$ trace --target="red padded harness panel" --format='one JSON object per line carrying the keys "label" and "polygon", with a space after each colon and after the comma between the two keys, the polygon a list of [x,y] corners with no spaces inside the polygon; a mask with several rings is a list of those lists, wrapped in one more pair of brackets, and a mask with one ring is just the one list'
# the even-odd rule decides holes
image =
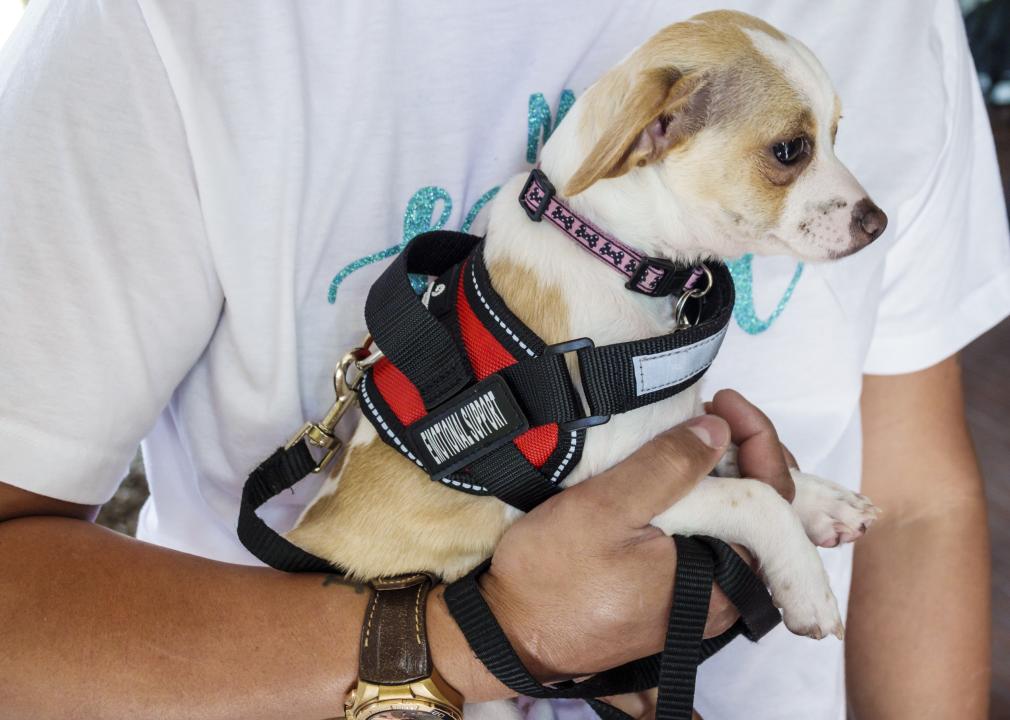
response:
{"label": "red padded harness panel", "polygon": [[[456,290],[456,312],[463,344],[477,380],[482,380],[518,361],[498,340],[487,328],[474,311],[466,297],[464,282],[469,264],[467,260],[458,275],[459,281]],[[404,426],[409,426],[427,414],[420,393],[410,380],[386,359],[381,359],[373,368],[372,377],[385,402]],[[542,468],[556,448],[558,440],[558,427],[555,422],[532,428],[516,438],[513,442],[528,461],[537,468]]]}
{"label": "red padded harness panel", "polygon": [[397,368],[388,359],[383,358],[374,365],[372,372],[372,377],[378,390],[398,419],[404,426],[408,426],[425,416],[426,412],[422,398],[416,386]]}

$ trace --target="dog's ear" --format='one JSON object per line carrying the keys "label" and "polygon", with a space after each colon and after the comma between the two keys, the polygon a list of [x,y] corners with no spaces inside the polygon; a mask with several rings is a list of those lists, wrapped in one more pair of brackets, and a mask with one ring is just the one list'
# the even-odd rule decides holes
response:
{"label": "dog's ear", "polygon": [[624,105],[618,109],[613,120],[602,128],[602,136],[566,186],[564,193],[569,196],[582,192],[600,179],[617,177],[636,167],[660,160],[671,150],[681,144],[705,125],[710,101],[707,79],[699,73],[685,74],[670,68],[648,70],[642,73],[629,91]]}

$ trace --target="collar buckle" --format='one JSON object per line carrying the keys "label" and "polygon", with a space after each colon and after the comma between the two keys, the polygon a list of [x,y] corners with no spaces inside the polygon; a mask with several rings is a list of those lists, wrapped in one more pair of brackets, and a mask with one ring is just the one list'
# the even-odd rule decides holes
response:
{"label": "collar buckle", "polygon": [[543,172],[538,168],[533,168],[524,186],[519,199],[521,205],[530,219],[536,222],[540,222],[550,203],[556,194],[556,189]]}
{"label": "collar buckle", "polygon": [[[625,287],[634,292],[654,297],[668,296],[674,292],[678,267],[673,262],[659,257],[645,256],[639,261],[638,266]],[[660,274],[651,285],[645,283],[647,275],[650,270]]]}

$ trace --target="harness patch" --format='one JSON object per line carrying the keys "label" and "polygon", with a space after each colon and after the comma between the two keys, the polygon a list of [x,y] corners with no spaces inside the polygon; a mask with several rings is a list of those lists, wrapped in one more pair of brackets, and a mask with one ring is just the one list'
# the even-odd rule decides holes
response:
{"label": "harness patch", "polygon": [[410,437],[416,451],[424,458],[433,478],[440,478],[465,467],[484,455],[497,449],[528,430],[529,426],[512,393],[503,379],[497,375],[491,375],[427,415],[409,428]]}

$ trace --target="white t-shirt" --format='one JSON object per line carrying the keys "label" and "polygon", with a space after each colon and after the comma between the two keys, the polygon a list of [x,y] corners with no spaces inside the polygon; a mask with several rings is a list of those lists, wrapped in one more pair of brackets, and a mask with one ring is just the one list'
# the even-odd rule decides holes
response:
{"label": "white t-shirt", "polygon": [[[916,371],[949,356],[1010,312],[1010,251],[992,141],[954,0],[904,0],[815,3],[799,0],[566,1],[280,2],[273,0],[33,0],[0,61],[0,480],[64,500],[95,504],[109,499],[141,440],[153,496],[141,513],[140,538],[231,563],[254,563],[234,533],[240,492],[246,474],[307,418],[318,418],[331,400],[331,365],[363,336],[362,301],[371,282],[400,243],[426,228],[484,227],[486,197],[503,180],[532,166],[545,135],[585,87],[658,28],[723,5],[755,13],[806,42],[828,67],[846,106],[837,151],[891,219],[884,238],[852,258],[819,267],[774,257],[734,262],[740,298],[734,322],[706,387],[735,386],[767,411],[805,468],[855,488],[860,482],[859,392],[862,374]],[[696,704],[705,718],[844,718],[842,643],[794,638],[781,628],[756,646],[739,640],[702,667]],[[317,478],[271,504],[264,516],[284,529],[314,492]],[[852,552],[846,548],[823,553],[840,601],[846,602]]]}

